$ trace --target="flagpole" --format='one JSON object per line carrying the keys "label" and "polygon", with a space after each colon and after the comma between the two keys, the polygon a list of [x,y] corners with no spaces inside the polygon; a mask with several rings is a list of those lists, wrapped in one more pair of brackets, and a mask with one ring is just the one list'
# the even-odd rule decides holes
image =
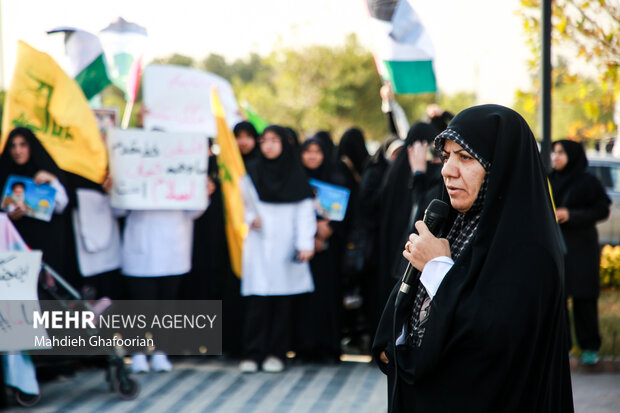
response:
{"label": "flagpole", "polygon": [[126,105],[125,112],[124,112],[121,124],[121,128],[123,129],[127,129],[129,125],[130,120],[133,109],[134,103],[134,99],[130,99],[127,103]]}
{"label": "flagpole", "polygon": [[2,18],[4,17],[2,12],[3,8],[3,4],[2,0],[0,0],[0,90],[6,90],[5,79],[4,75],[5,73],[4,69],[5,63],[4,54],[4,31],[3,27],[4,27]]}

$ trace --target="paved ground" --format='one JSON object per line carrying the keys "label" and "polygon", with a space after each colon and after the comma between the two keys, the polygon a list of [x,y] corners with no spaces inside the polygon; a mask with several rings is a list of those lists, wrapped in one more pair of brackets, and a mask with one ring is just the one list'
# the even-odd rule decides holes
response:
{"label": "paved ground", "polygon": [[[216,361],[202,362],[188,360],[175,363],[175,371],[165,374],[151,374],[138,376],[142,389],[140,396],[132,401],[124,401],[109,392],[101,370],[88,370],[79,372],[74,378],[62,381],[57,380],[42,385],[42,399],[36,407],[25,410],[21,408],[11,408],[7,412],[82,412],[86,413],[99,412],[262,412],[319,412],[323,413],[360,412],[376,413],[385,411],[386,402],[385,377],[371,364],[346,362],[336,366],[305,365],[291,367],[285,373],[276,375],[264,373],[243,376],[237,372],[235,364]],[[574,396],[577,413],[620,413],[620,374],[603,373],[597,374],[573,373]]]}

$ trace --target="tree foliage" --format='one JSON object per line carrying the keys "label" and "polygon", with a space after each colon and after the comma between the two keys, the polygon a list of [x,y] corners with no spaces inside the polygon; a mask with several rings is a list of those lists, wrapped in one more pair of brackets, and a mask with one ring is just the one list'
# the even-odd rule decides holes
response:
{"label": "tree foliage", "polygon": [[[309,135],[319,130],[330,130],[337,141],[346,128],[357,125],[364,131],[369,139],[380,140],[388,134],[387,120],[381,110],[379,91],[381,82],[371,53],[362,46],[355,35],[349,35],[342,46],[328,46],[314,45],[301,48],[288,48],[275,51],[264,57],[254,53],[231,62],[221,55],[210,54],[200,61],[178,54],[155,60],[159,63],[179,64],[215,73],[229,80],[241,105],[247,103],[262,117],[271,122],[293,127],[304,135]],[[397,99],[404,109],[412,123],[425,115],[426,105],[438,102],[449,111],[456,112],[474,104],[474,95],[470,93],[459,93],[452,95],[438,95],[433,94],[410,96],[398,95]]]}
{"label": "tree foliage", "polygon": [[[614,106],[620,95],[620,84],[618,76],[620,61],[620,0],[601,0],[595,1],[573,0],[554,0],[552,4],[552,49],[555,67],[552,73],[553,92],[552,99],[553,108],[552,131],[553,139],[570,138],[578,140],[587,139],[600,139],[610,136],[618,129],[613,120]],[[521,0],[521,12],[525,32],[531,51],[530,68],[533,79],[533,91],[518,91],[516,99],[516,108],[523,114],[534,129],[538,129],[538,122],[539,97],[541,84],[537,77],[540,68],[541,44],[541,0]],[[580,65],[596,68],[598,74],[595,80],[578,73],[571,67]]]}

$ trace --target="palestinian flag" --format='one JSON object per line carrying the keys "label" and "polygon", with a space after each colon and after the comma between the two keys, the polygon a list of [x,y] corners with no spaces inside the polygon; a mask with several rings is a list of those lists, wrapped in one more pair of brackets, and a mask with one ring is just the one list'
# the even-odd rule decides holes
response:
{"label": "palestinian flag", "polygon": [[108,64],[108,69],[111,81],[118,87],[126,93],[127,100],[135,102],[141,75],[143,54],[145,53],[147,38],[147,32],[145,28],[134,23],[125,20],[120,17],[102,30],[99,35]]}
{"label": "palestinian flag", "polygon": [[105,87],[111,83],[107,73],[105,60],[101,43],[98,37],[90,32],[70,27],[58,27],[47,32],[48,34],[57,33],[65,33],[65,50],[68,60],[68,66],[65,70],[69,76],[76,80],[88,100],[102,91]]}
{"label": "palestinian flag", "polygon": [[375,45],[377,67],[384,80],[391,82],[395,93],[404,94],[433,93],[437,91],[436,82],[433,66],[434,50],[431,40],[421,21],[411,5],[414,0],[365,0],[367,4]]}

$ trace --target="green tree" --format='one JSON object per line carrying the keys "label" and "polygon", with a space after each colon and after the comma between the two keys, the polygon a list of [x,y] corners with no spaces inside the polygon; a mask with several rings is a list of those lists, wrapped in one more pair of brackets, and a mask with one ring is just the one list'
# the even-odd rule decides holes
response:
{"label": "green tree", "polygon": [[196,63],[192,57],[187,56],[180,54],[175,53],[167,57],[155,58],[152,63],[162,64],[166,64],[183,66],[192,67],[196,67]]}
{"label": "green tree", "polygon": [[[252,53],[245,57],[230,62],[222,55],[211,53],[196,64],[189,58],[177,54],[158,59],[159,63],[178,63],[185,58],[188,65],[222,76],[230,81],[240,103],[247,103],[262,117],[271,122],[293,127],[304,135],[323,129],[331,131],[336,141],[347,128],[357,126],[364,130],[368,139],[379,140],[388,134],[387,122],[380,108],[381,104],[379,93],[381,82],[371,53],[362,46],[355,35],[349,35],[343,45],[335,47],[315,45],[299,49],[292,48],[277,50],[264,57]],[[437,94],[396,97],[412,122],[423,117],[428,104],[437,102]],[[454,95],[439,95],[439,104],[454,113],[474,104],[475,99],[473,93],[458,93]]]}

